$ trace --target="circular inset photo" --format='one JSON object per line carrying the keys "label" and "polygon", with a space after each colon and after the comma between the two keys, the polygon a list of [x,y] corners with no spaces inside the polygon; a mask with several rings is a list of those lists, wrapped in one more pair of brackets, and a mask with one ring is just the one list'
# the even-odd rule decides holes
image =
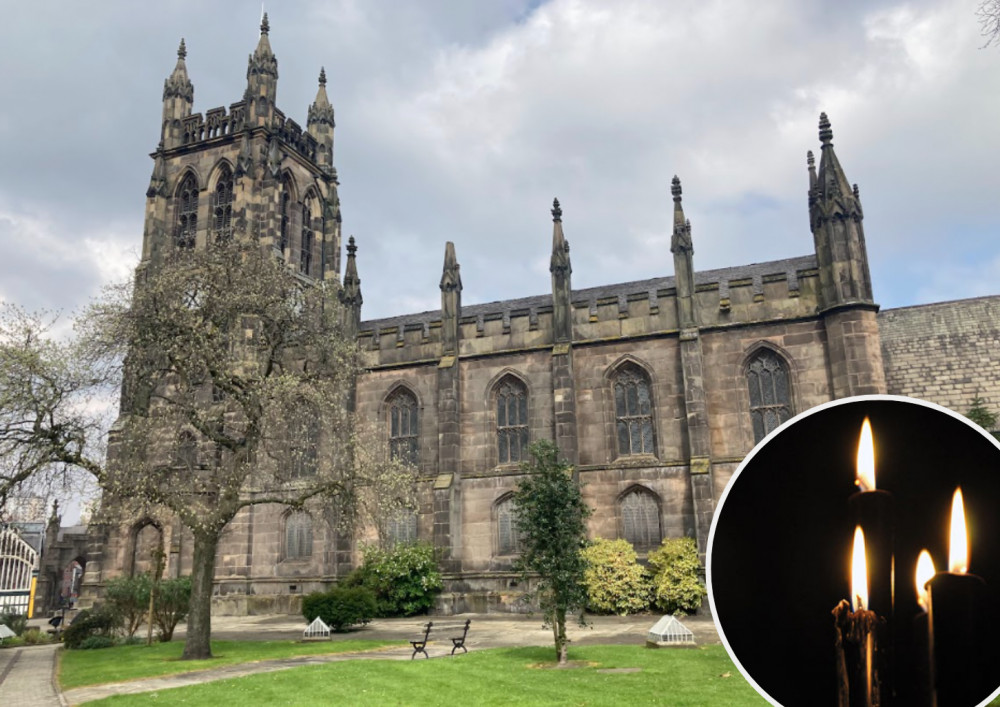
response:
{"label": "circular inset photo", "polygon": [[771,702],[786,707],[908,706],[975,707],[1000,694],[1000,443],[968,420],[937,405],[895,396],[865,396],[836,401],[807,412],[783,425],[745,458],[719,501],[708,544],[707,575],[711,607],[724,644],[745,677]]}

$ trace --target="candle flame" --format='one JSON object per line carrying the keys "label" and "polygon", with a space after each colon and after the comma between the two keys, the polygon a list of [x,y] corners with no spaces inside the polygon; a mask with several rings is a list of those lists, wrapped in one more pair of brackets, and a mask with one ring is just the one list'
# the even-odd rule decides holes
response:
{"label": "candle flame", "polygon": [[860,610],[867,609],[868,601],[868,584],[865,541],[863,531],[859,525],[855,529],[852,559],[852,604],[855,612]]}
{"label": "candle flame", "polygon": [[960,487],[954,492],[951,517],[949,560],[948,567],[950,572],[961,573],[968,573],[969,553],[968,540],[962,493]]}
{"label": "candle flame", "polygon": [[935,575],[936,571],[933,561],[928,551],[924,548],[919,555],[916,567],[916,583],[917,599],[920,606],[927,612],[928,606],[929,592],[925,585]]}
{"label": "candle flame", "polygon": [[860,487],[860,491],[870,491],[875,490],[875,461],[873,437],[870,421],[866,416],[863,422],[859,440],[856,467],[856,485]]}

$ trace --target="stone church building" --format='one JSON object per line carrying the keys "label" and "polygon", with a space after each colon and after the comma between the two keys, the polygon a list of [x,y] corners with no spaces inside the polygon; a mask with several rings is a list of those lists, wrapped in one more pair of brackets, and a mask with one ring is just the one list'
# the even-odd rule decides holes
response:
{"label": "stone church building", "polygon": [[[627,538],[642,555],[666,537],[691,536],[705,547],[716,501],[745,454],[770,431],[797,413],[836,398],[871,393],[913,395],[965,411],[974,395],[1000,405],[1000,297],[880,311],[873,297],[860,197],[837,158],[829,119],[820,115],[818,162],[809,152],[806,188],[811,239],[803,233],[801,257],[697,272],[691,225],[685,217],[681,181],[672,179],[673,230],[669,237],[674,275],[574,290],[571,257],[558,201],[540,229],[552,227],[551,292],[510,300],[463,306],[458,250],[447,242],[440,282],[441,309],[375,320],[362,320],[362,260],[353,241],[342,245],[338,176],[333,162],[334,112],[327,96],[323,71],[304,129],[277,108],[278,71],[264,18],[258,45],[250,57],[244,99],[230,105],[192,114],[193,94],[182,41],[175,69],[164,84],[161,136],[146,197],[143,264],[164,248],[203,247],[212,238],[238,229],[277,249],[305,277],[334,284],[351,313],[368,368],[356,385],[356,411],[382,428],[393,454],[404,456],[419,469],[418,507],[392,524],[393,539],[428,541],[441,549],[446,582],[441,611],[508,610],[519,589],[511,563],[519,551],[510,501],[529,442],[551,438],[578,472],[586,501],[595,509],[588,528],[592,537]],[[359,561],[360,539],[336,534],[319,513],[269,505],[243,510],[229,526],[219,547],[216,611],[234,613],[296,610],[297,596],[329,585]],[[84,583],[97,593],[108,578],[147,568],[148,548],[162,537],[168,550],[168,575],[190,572],[191,537],[173,520],[91,528]]]}

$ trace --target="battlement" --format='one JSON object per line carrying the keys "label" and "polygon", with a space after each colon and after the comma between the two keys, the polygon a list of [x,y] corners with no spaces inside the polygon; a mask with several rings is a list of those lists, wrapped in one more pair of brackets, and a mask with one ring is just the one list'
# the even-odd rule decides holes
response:
{"label": "battlement", "polygon": [[[217,138],[232,135],[246,128],[247,106],[245,100],[230,105],[228,114],[225,107],[212,108],[203,115],[195,112],[182,120],[182,146],[191,146]],[[273,122],[269,130],[295,151],[312,162],[316,162],[318,146],[317,140],[293,120],[287,117],[279,110],[275,108]]]}
{"label": "battlement", "polygon": [[[694,273],[695,295],[701,328],[707,328],[811,317],[817,314],[817,265],[815,255]],[[573,290],[571,298],[574,343],[583,343],[610,339],[678,333],[675,277],[665,277]],[[547,294],[461,307],[459,355],[486,354],[552,345],[553,295]],[[372,365],[392,365],[424,360],[430,361],[440,357],[442,317],[440,309],[361,322],[358,340],[363,350],[372,352]]]}

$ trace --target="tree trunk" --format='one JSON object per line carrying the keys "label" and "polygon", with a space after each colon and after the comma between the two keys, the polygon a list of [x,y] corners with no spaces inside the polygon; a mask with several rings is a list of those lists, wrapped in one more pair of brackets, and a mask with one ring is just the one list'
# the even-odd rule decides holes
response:
{"label": "tree trunk", "polygon": [[187,661],[212,658],[210,643],[211,633],[211,604],[215,562],[219,533],[195,533],[194,538],[192,578],[192,588],[188,618],[186,639],[182,659]]}
{"label": "tree trunk", "polygon": [[555,618],[554,625],[558,665],[565,666],[567,662],[567,644],[568,642],[566,632],[566,611],[562,608],[557,608],[555,612]]}

